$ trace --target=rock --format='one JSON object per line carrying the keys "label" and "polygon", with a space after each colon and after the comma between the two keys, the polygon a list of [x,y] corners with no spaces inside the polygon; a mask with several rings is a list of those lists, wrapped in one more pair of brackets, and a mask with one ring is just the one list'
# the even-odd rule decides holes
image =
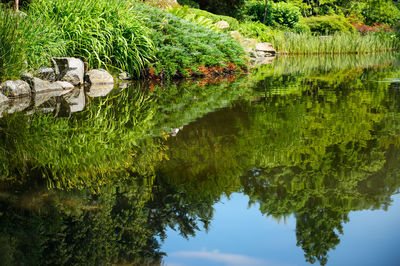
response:
{"label": "rock", "polygon": [[75,87],[75,86],[68,82],[64,81],[56,81],[55,83],[61,87],[65,90],[67,90],[74,89]]}
{"label": "rock", "polygon": [[6,111],[9,106],[9,99],[4,95],[0,92],[0,118],[2,117],[4,112]]}
{"label": "rock", "polygon": [[84,110],[86,101],[85,100],[85,93],[83,88],[79,89],[76,89],[64,96],[65,100],[67,101],[70,106],[70,112],[72,113],[82,111]]}
{"label": "rock", "polygon": [[83,61],[77,58],[67,57],[60,57],[58,58],[53,58],[53,62],[55,71],[56,78],[57,80],[66,81],[74,85],[78,85],[83,84],[84,78],[84,65]]}
{"label": "rock", "polygon": [[255,50],[258,51],[275,55],[276,54],[276,50],[273,48],[271,43],[266,42],[264,43],[257,43],[255,47]]}
{"label": "rock", "polygon": [[0,104],[4,103],[9,101],[9,100],[5,95],[0,92]]}
{"label": "rock", "polygon": [[105,84],[101,85],[97,84],[95,85],[91,85],[87,94],[90,97],[97,97],[106,96],[113,88],[113,84]]}
{"label": "rock", "polygon": [[94,70],[90,70],[85,76],[85,81],[86,81],[90,84],[113,84],[114,82],[114,80],[111,74],[109,74],[106,70],[102,69],[92,69]]}
{"label": "rock", "polygon": [[4,82],[0,85],[1,91],[5,95],[9,97],[19,97],[26,96],[31,94],[31,90],[29,84],[26,82],[21,80],[11,81],[13,80],[9,80]]}
{"label": "rock", "polygon": [[220,21],[214,24],[218,29],[226,29],[230,27],[229,23],[225,21]]}
{"label": "rock", "polygon": [[253,58],[251,59],[250,62],[253,66],[261,65],[265,65],[270,64],[273,62],[276,57],[268,56],[269,57],[265,57]]}
{"label": "rock", "polygon": [[122,90],[123,89],[127,89],[131,84],[131,82],[128,82],[124,81],[126,82],[122,82],[118,84],[118,87]]}
{"label": "rock", "polygon": [[51,81],[51,82],[55,81],[55,77],[56,78],[54,69],[49,67],[40,67],[37,73],[36,72],[36,77],[37,77],[43,80]]}
{"label": "rock", "polygon": [[34,96],[35,106],[38,107],[42,105],[42,104],[46,102],[51,98],[59,97],[64,95],[72,91],[71,89],[69,90],[64,90],[50,91],[46,91],[38,93],[37,92]]}
{"label": "rock", "polygon": [[240,33],[239,31],[230,31],[229,33],[232,38],[236,40],[242,40],[243,38],[243,37]]}
{"label": "rock", "polygon": [[38,107],[39,110],[43,113],[50,113],[55,111],[57,105],[57,101],[56,97],[50,97],[41,103]]}
{"label": "rock", "polygon": [[31,103],[31,97],[23,97],[21,98],[17,98],[10,101],[10,107],[7,112],[10,114],[13,113],[22,111],[29,107]]}
{"label": "rock", "polygon": [[31,82],[32,92],[35,93],[40,93],[54,91],[62,91],[63,89],[59,84],[55,83],[51,83],[48,81],[42,80],[38,78],[33,78],[33,80]]}
{"label": "rock", "polygon": [[32,79],[33,81],[34,76],[30,73],[25,72],[25,73],[22,74],[21,77],[22,80],[27,82],[29,83]]}
{"label": "rock", "polygon": [[19,10],[17,10],[16,13],[19,17],[24,18],[28,17],[28,15],[26,13]]}
{"label": "rock", "polygon": [[4,102],[0,103],[0,118],[2,118],[4,113],[5,113],[9,106],[9,102]]}
{"label": "rock", "polygon": [[247,54],[248,53],[249,53],[255,49],[256,45],[259,42],[256,39],[246,38],[242,40],[241,39],[240,43],[243,48]]}
{"label": "rock", "polygon": [[118,78],[122,80],[130,80],[132,79],[131,75],[127,72],[123,72],[119,74]]}
{"label": "rock", "polygon": [[59,97],[57,98],[56,99],[56,107],[54,111],[55,118],[56,117],[70,117],[71,115],[71,109],[69,104],[63,97]]}

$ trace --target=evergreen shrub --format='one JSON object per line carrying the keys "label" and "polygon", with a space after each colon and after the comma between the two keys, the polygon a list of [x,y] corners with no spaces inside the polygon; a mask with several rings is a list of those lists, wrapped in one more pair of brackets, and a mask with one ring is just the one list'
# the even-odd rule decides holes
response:
{"label": "evergreen shrub", "polygon": [[302,23],[306,25],[310,28],[311,32],[322,35],[326,35],[336,33],[336,32],[351,33],[355,32],[355,28],[347,21],[345,17],[336,15],[332,15],[328,16],[319,16],[304,18],[302,19]]}

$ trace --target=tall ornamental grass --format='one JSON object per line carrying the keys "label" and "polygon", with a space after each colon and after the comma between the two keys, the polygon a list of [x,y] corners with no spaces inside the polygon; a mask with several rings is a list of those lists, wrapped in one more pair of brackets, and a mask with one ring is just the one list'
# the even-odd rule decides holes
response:
{"label": "tall ornamental grass", "polygon": [[108,68],[114,68],[127,71],[138,76],[148,62],[152,60],[154,56],[154,49],[152,41],[147,36],[149,30],[141,23],[142,19],[139,14],[133,10],[129,1],[123,0],[87,0],[83,1],[79,0],[35,0],[31,3],[28,15],[38,18],[43,17],[50,21],[54,21],[58,28],[62,37],[66,42],[66,56],[72,56],[79,57],[83,59],[93,68],[103,67]]}
{"label": "tall ornamental grass", "polygon": [[19,13],[15,13],[7,9],[0,8],[0,81],[10,78],[16,78],[20,76],[21,72],[29,68],[36,68],[49,62],[52,56],[59,56],[65,53],[64,48],[64,43],[60,38],[57,29],[54,24],[41,17],[34,18],[29,16],[24,16]]}
{"label": "tall ornamental grass", "polygon": [[352,34],[338,33],[328,36],[315,36],[303,33],[298,34],[288,33],[283,33],[274,35],[273,44],[276,50],[284,54],[339,54],[362,53],[370,53],[391,51],[398,50],[399,46],[399,42],[393,35],[387,34],[370,34],[362,36],[357,33]]}

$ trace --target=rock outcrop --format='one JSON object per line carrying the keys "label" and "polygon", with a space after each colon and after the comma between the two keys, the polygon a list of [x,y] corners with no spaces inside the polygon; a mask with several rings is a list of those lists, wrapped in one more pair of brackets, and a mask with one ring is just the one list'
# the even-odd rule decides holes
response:
{"label": "rock outcrop", "polygon": [[89,83],[89,84],[96,85],[110,84],[114,84],[114,80],[112,75],[107,72],[106,70],[102,69],[93,69],[89,71],[88,71],[86,75],[85,76],[85,81]]}
{"label": "rock outcrop", "polygon": [[57,80],[69,82],[75,86],[83,84],[84,80],[84,70],[85,70],[83,61],[77,58],[67,57],[59,57],[57,58],[53,58],[53,62],[55,71],[56,78]]}
{"label": "rock outcrop", "polygon": [[26,82],[22,80],[18,80],[12,81],[14,80],[9,80],[4,82],[0,85],[1,91],[5,96],[10,97],[19,97],[28,96],[31,94],[31,90],[29,84]]}
{"label": "rock outcrop", "polygon": [[64,89],[60,85],[56,83],[52,83],[48,81],[39,79],[40,78],[33,78],[33,80],[31,82],[31,88],[33,93],[40,93],[54,91],[61,91]]}
{"label": "rock outcrop", "polygon": [[226,21],[220,21],[214,24],[216,27],[216,28],[224,30],[224,29],[228,29],[230,26],[228,22]]}
{"label": "rock outcrop", "polygon": [[49,67],[41,67],[35,75],[37,78],[48,81],[52,82],[56,80],[56,77],[54,69]]}
{"label": "rock outcrop", "polygon": [[121,80],[130,80],[132,79],[131,75],[127,72],[123,72],[119,74],[118,78]]}

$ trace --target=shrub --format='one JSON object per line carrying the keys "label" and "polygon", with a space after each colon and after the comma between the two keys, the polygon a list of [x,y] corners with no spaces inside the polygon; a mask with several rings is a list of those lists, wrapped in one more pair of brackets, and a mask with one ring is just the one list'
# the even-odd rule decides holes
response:
{"label": "shrub", "polygon": [[165,9],[177,6],[179,6],[179,5],[176,1],[172,0],[136,0],[137,2],[141,2],[147,5],[148,5],[162,9]]}
{"label": "shrub", "polygon": [[374,24],[371,26],[366,25],[362,23],[350,23],[357,29],[360,34],[365,35],[369,33],[378,32],[393,32],[393,29],[386,25],[382,24]]}
{"label": "shrub", "polygon": [[200,8],[216,14],[223,15],[225,15],[235,17],[240,13],[240,11],[244,4],[244,0],[223,0],[225,1],[220,0],[214,1],[216,0],[193,0],[198,3]]}
{"label": "shrub", "polygon": [[365,19],[365,23],[369,25],[373,25],[375,23],[381,23],[386,24],[392,27],[396,22],[400,20],[400,10],[394,5],[392,1],[374,1],[370,0],[362,11],[362,15],[363,15]]}
{"label": "shrub", "polygon": [[237,30],[239,26],[239,24],[238,20],[232,17],[221,15],[216,15],[214,14],[203,10],[190,8],[189,11],[191,13],[198,15],[203,16],[207,18],[212,20],[213,23],[216,23],[220,21],[225,21],[229,23],[230,27],[229,29],[232,30]]}
{"label": "shrub", "polygon": [[136,4],[134,8],[144,16],[144,23],[153,29],[151,34],[153,42],[156,46],[156,60],[153,65],[154,69],[154,74],[161,75],[167,78],[175,76],[188,75],[190,71],[198,71],[198,67],[203,66],[225,66],[230,62],[238,66],[246,67],[244,60],[245,53],[242,48],[232,39],[228,35],[208,29],[177,17],[169,13],[143,5]]}
{"label": "shrub", "polygon": [[300,22],[296,24],[295,25],[293,28],[293,32],[297,33],[301,33],[310,34],[311,32],[311,30],[309,26],[303,23]]}
{"label": "shrub", "polygon": [[0,7],[0,81],[10,78],[18,78],[22,71],[24,71],[27,67],[36,68],[49,62],[52,56],[61,56],[64,52],[64,42],[60,39],[58,30],[51,22],[39,17],[29,16],[25,17]]}
{"label": "shrub", "polygon": [[133,74],[139,75],[140,72],[149,61],[153,59],[154,53],[152,41],[147,36],[149,30],[141,23],[142,19],[138,14],[133,11],[130,2],[123,0],[88,0],[84,1],[76,0],[36,0],[31,3],[28,16],[43,17],[49,21],[53,21],[59,28],[61,37],[66,41],[66,56],[72,56],[79,57],[88,62],[90,67],[99,68],[99,67],[112,68],[110,67],[128,71]]}
{"label": "shrub", "polygon": [[175,6],[177,7],[169,8],[167,11],[172,14],[183,19],[208,28],[214,30],[218,30],[211,19],[205,17],[190,11],[188,6],[180,7],[182,6]]}
{"label": "shrub", "polygon": [[11,12],[4,10],[0,8],[0,81],[5,79],[9,77],[14,77],[18,75],[24,68],[24,64],[26,49],[25,40],[21,37],[23,37],[23,33],[20,29],[20,22],[22,19],[21,17],[17,16]]}
{"label": "shrub", "polygon": [[245,21],[239,25],[239,32],[245,37],[250,38],[254,38],[259,40],[262,42],[268,42],[272,41],[273,37],[273,35],[271,29],[267,26],[259,22],[247,21]]}
{"label": "shrub", "polygon": [[337,32],[351,33],[355,31],[354,27],[347,21],[345,17],[336,15],[330,16],[322,16],[303,18],[302,22],[310,28],[311,32],[323,35],[330,34]]}
{"label": "shrub", "polygon": [[[271,26],[277,24],[282,26],[291,28],[295,26],[296,23],[298,23],[301,17],[300,9],[292,4],[283,2],[274,3],[270,0],[266,18],[265,25]],[[265,3],[264,1],[246,1],[245,16],[254,21],[262,22],[264,17]]]}
{"label": "shrub", "polygon": [[181,5],[186,5],[193,8],[200,8],[199,4],[193,0],[178,0],[177,2]]}
{"label": "shrub", "polygon": [[400,39],[400,21],[396,23],[393,27],[393,29],[398,39],[399,37]]}

